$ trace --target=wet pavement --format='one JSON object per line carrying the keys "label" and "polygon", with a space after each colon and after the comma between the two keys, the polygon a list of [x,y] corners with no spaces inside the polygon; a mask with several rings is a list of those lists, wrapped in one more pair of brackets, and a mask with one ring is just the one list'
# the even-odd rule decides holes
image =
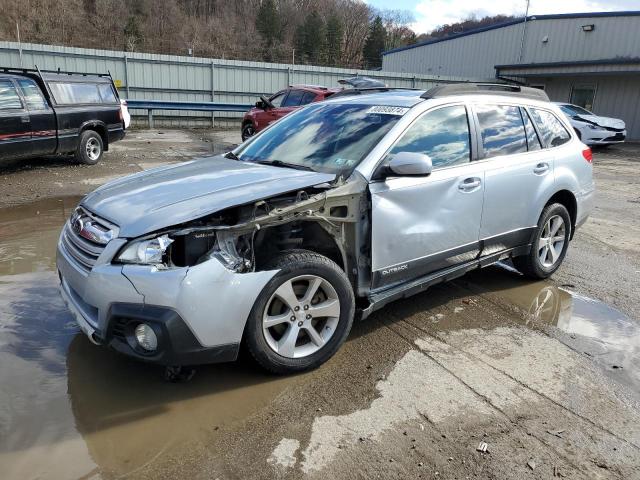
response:
{"label": "wet pavement", "polygon": [[[62,197],[0,210],[0,462],[3,479],[51,478],[116,478],[126,475],[135,477],[185,445],[204,447],[215,441],[218,430],[228,432],[270,409],[272,404],[283,402],[287,392],[312,388],[313,381],[322,386],[322,371],[332,372],[342,364],[356,366],[344,358],[353,354],[361,338],[382,325],[425,350],[435,347],[419,342],[418,337],[446,339],[455,344],[456,332],[493,331],[516,327],[541,332],[589,360],[608,379],[632,395],[640,395],[640,327],[637,322],[608,305],[574,293],[575,287],[527,281],[506,265],[478,271],[409,300],[393,304],[374,316],[370,324],[357,324],[344,352],[322,369],[303,376],[281,378],[266,375],[244,358],[233,364],[200,367],[192,381],[181,384],[165,383],[159,367],[137,363],[90,343],[77,328],[58,294],[55,267],[55,250],[59,231],[80,197]],[[294,468],[299,440],[283,438],[263,465],[278,469]],[[380,434],[405,417],[390,423],[380,422]],[[358,362],[377,363],[369,351]],[[222,446],[219,451],[209,451],[209,455],[224,457],[227,453]],[[325,441],[311,436],[309,448]],[[406,349],[394,349],[397,359]]]}

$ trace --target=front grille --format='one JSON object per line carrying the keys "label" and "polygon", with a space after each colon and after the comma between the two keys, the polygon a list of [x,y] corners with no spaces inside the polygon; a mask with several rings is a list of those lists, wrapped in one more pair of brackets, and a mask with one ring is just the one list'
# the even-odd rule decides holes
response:
{"label": "front grille", "polygon": [[[63,230],[61,238],[62,240],[62,245],[67,253],[72,257],[80,268],[86,272],[90,271],[96,263],[98,258],[104,249],[106,245],[97,243],[81,236],[72,228],[71,221],[67,221]],[[83,209],[78,209],[76,218],[80,218],[85,223],[90,222],[101,229],[108,231],[112,228],[107,222],[102,222],[94,216],[90,216]]]}
{"label": "front grille", "polygon": [[616,134],[616,135],[608,137],[605,138],[604,141],[621,141],[625,139],[625,136],[621,133]]}
{"label": "front grille", "polygon": [[621,132],[625,129],[623,128],[605,127],[603,128],[608,131],[619,132]]}
{"label": "front grille", "polygon": [[112,331],[112,335],[117,338],[124,341],[126,340],[126,327],[129,320],[122,318],[117,318],[113,324]]}

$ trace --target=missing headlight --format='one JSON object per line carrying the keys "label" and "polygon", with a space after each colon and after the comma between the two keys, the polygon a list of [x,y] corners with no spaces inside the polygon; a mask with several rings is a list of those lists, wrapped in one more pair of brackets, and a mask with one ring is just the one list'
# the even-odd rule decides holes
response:
{"label": "missing headlight", "polygon": [[184,235],[176,236],[172,245],[170,254],[172,264],[179,267],[195,265],[206,254],[213,249],[216,242],[216,233],[213,231],[195,231]]}

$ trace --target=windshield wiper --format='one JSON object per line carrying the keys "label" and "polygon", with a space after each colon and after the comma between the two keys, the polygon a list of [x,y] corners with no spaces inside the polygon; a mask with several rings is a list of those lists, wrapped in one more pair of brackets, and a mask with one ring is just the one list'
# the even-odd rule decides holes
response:
{"label": "windshield wiper", "polygon": [[314,169],[308,166],[285,162],[281,160],[261,160],[254,162],[259,164],[268,165],[279,167],[291,168],[301,170],[312,171],[316,172]]}
{"label": "windshield wiper", "polygon": [[240,159],[233,151],[229,151],[223,156],[226,158],[234,160],[240,160]]}

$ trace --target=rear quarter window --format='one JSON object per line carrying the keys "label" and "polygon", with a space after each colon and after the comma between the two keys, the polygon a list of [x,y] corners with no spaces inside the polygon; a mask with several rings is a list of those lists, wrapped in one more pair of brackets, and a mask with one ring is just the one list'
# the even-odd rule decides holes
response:
{"label": "rear quarter window", "polygon": [[81,82],[50,82],[49,85],[54,98],[58,104],[66,105],[71,104],[98,104],[103,103],[101,97],[98,87],[98,84]]}
{"label": "rear quarter window", "polygon": [[98,84],[98,89],[103,103],[118,103],[115,93],[111,84]]}
{"label": "rear quarter window", "polygon": [[562,145],[568,142],[571,137],[569,133],[557,117],[551,112],[544,110],[530,107],[529,110],[534,121],[542,137],[543,144],[548,148]]}

